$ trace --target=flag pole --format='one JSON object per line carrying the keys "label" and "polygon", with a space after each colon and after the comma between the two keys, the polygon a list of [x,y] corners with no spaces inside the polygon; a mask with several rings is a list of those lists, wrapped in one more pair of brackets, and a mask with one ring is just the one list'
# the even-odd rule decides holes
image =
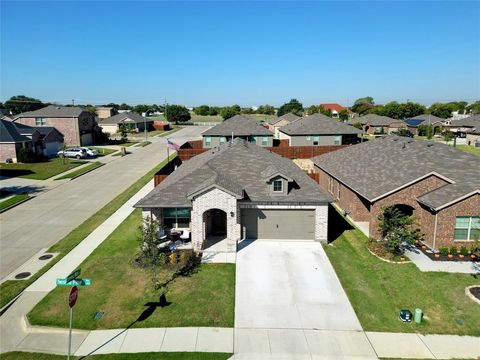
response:
{"label": "flag pole", "polygon": [[167,137],[167,165],[169,162],[169,140]]}

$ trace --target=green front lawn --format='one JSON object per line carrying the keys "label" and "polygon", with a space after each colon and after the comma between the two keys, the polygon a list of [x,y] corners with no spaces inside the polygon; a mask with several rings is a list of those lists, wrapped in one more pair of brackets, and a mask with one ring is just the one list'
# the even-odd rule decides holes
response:
{"label": "green front lawn", "polygon": [[112,149],[103,147],[89,147],[96,150],[97,150],[98,156],[106,156],[113,153],[117,151],[116,149]]}
{"label": "green front lawn", "polygon": [[[156,353],[106,354],[89,356],[88,358],[92,358],[95,360],[225,360],[230,358],[233,354],[223,353],[205,353],[183,352],[156,352]],[[9,352],[1,355],[2,360],[58,360],[65,359],[65,355],[57,355],[40,353],[20,352]],[[71,356],[71,360],[79,360],[86,357]]]}
{"label": "green front lawn", "polygon": [[140,147],[144,147],[151,144],[151,142],[149,141],[143,141],[141,142],[137,145],[135,146]]}
{"label": "green front lawn", "polygon": [[480,148],[472,146],[466,145],[456,145],[456,148],[462,151],[478,156],[480,156]]}
{"label": "green front lawn", "polygon": [[[141,211],[137,209],[80,265],[82,276],[93,279],[93,286],[81,288],[73,327],[81,329],[123,328],[132,324],[148,307],[148,303],[159,301],[160,291],[154,292],[149,273],[132,265],[132,261],[139,250]],[[235,268],[234,264],[201,264],[192,274],[178,277],[167,286],[166,297],[170,305],[162,308],[157,307],[147,319],[135,323],[133,327],[184,327],[193,326],[216,327],[234,327]],[[58,287],[45,297],[27,316],[33,325],[68,327],[68,306],[64,303],[69,291],[69,287]],[[165,281],[171,278],[173,270],[160,269],[159,278]],[[106,314],[99,320],[93,320],[96,311],[101,311]]]}
{"label": "green front lawn", "polygon": [[6,209],[7,208],[30,197],[28,194],[24,193],[25,194],[19,194],[9,198],[0,202],[0,210]]}
{"label": "green front lawn", "polygon": [[[367,238],[357,229],[345,229],[332,244],[323,246],[351,302],[364,330],[369,331],[435,333],[480,336],[480,307],[465,295],[465,287],[475,284],[480,284],[480,280],[472,275],[434,272],[422,272],[413,264],[392,264],[382,261],[367,251]],[[425,315],[423,324],[403,323],[398,318],[400,309],[410,309],[413,314],[416,307],[422,309]],[[329,216],[334,223],[329,225],[337,230],[344,228],[345,222],[337,212],[337,216]]]}
{"label": "green front lawn", "polygon": [[95,213],[48,250],[48,252],[57,252],[60,254],[28,280],[9,280],[0,284],[0,308],[2,308],[23,291],[27,287],[41,276],[76,246],[93,231],[117,210],[129,199],[151,180],[155,173],[157,172],[167,164],[167,158],[138,180],[134,184]]}
{"label": "green front lawn", "polygon": [[82,168],[55,179],[56,180],[69,179],[83,174],[93,170],[104,165],[103,163],[97,162],[93,162],[88,165]]}
{"label": "green front lawn", "polygon": [[79,166],[85,163],[84,161],[65,159],[65,164],[61,158],[52,158],[45,162],[29,163],[20,163],[10,164],[0,163],[0,176],[17,177],[40,180],[44,180],[61,173]]}

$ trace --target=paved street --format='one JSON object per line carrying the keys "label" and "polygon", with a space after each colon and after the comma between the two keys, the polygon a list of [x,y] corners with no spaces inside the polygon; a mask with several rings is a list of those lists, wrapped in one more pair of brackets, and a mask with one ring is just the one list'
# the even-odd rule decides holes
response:
{"label": "paved street", "polygon": [[[132,153],[126,156],[110,162],[104,166],[73,181],[68,181],[41,195],[0,215],[0,280],[5,277],[24,263],[40,250],[49,247],[57,242],[106,204],[125,190],[137,180],[162,161],[167,156],[166,139],[161,137],[148,139],[153,143],[145,147],[131,148]],[[188,140],[198,138],[201,132],[205,131],[206,127],[191,126],[172,134],[169,138],[177,144],[181,144]]]}

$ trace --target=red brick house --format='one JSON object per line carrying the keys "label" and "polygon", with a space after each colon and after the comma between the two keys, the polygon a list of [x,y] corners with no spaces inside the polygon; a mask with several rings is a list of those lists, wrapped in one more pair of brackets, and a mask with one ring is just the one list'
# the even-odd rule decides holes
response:
{"label": "red brick house", "polygon": [[79,107],[70,107],[51,105],[40,109],[20,114],[14,116],[13,120],[14,122],[30,126],[39,127],[47,126],[54,127],[63,135],[66,146],[85,146],[93,144],[95,140],[95,135],[98,129],[94,114],[90,113]]}
{"label": "red brick house", "polygon": [[427,245],[436,250],[442,246],[467,246],[480,237],[480,158],[457,150],[444,144],[391,136],[381,138],[314,158],[315,170],[319,175],[319,184],[335,198],[337,205],[366,231],[371,238],[379,239],[378,218],[384,205],[395,205],[402,211],[417,218],[420,229],[424,234],[424,240]]}

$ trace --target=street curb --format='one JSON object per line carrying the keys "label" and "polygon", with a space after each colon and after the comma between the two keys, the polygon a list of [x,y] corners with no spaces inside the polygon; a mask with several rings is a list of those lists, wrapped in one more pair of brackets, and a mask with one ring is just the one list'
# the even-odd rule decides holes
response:
{"label": "street curb", "polygon": [[73,180],[88,173],[97,169],[107,164],[103,163],[100,163],[100,165],[82,173],[70,178],[69,181]]}
{"label": "street curb", "polygon": [[19,205],[36,197],[37,196],[33,196],[29,195],[30,196],[16,203],[11,205],[8,207],[1,210],[0,209],[0,214],[15,207]]}

